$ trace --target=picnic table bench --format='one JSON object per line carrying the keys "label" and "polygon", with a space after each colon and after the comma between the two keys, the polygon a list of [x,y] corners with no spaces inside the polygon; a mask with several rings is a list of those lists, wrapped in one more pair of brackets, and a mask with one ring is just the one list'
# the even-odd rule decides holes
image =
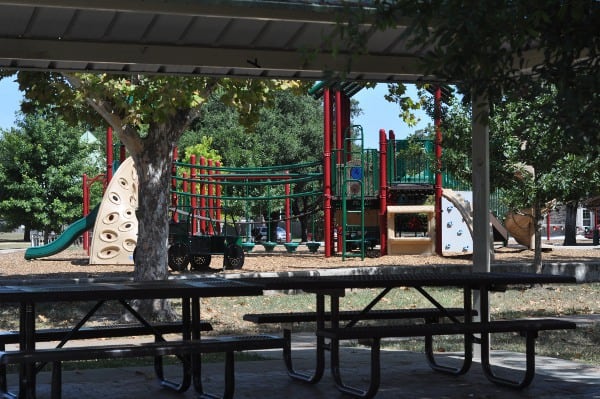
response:
{"label": "picnic table bench", "polygon": [[[434,370],[454,375],[466,374],[472,364],[473,344],[480,344],[482,368],[488,379],[495,383],[515,388],[524,388],[530,384],[535,374],[535,340],[539,331],[571,329],[576,328],[574,323],[554,319],[490,320],[489,307],[489,292],[504,291],[509,285],[518,285],[576,283],[574,278],[566,276],[519,273],[449,273],[437,272],[359,274],[336,276],[267,277],[252,279],[269,290],[291,291],[296,290],[314,293],[316,298],[317,370],[312,374],[297,373],[291,377],[311,383],[317,382],[321,377],[325,348],[329,350],[331,358],[331,373],[338,388],[341,392],[360,398],[371,398],[378,392],[380,381],[380,339],[391,337],[412,337],[419,336],[425,338],[427,360]],[[451,322],[439,322],[411,323],[407,325],[381,326],[357,326],[352,322],[342,327],[340,322],[346,318],[346,314],[340,310],[340,299],[348,289],[377,288],[383,289],[360,314],[366,315],[391,290],[398,287],[413,288],[433,305],[433,310],[419,309],[410,315],[412,310],[395,314],[400,318],[405,316],[411,321],[419,319],[418,312],[436,312],[447,317]],[[526,366],[525,375],[519,382],[499,376],[490,367],[490,333],[515,332],[524,335],[526,342]],[[370,340],[371,350],[371,379],[366,389],[360,389],[346,384],[342,379],[339,352],[339,341],[348,339]],[[438,364],[434,358],[431,343],[432,338],[439,335],[463,335],[465,350],[461,366],[455,367]],[[463,291],[463,308],[455,309],[446,307],[427,291],[426,287],[453,287]],[[300,314],[288,316],[276,314],[271,317],[267,315],[248,316],[247,320],[260,322],[273,321],[312,320],[313,314],[306,315]],[[480,305],[475,313],[473,307],[473,291],[477,291]],[[325,296],[330,300],[329,313],[325,309]],[[329,340],[328,346],[324,344],[325,339]]]}
{"label": "picnic table bench", "polygon": [[[328,349],[324,342],[317,337],[317,351],[315,371],[311,373],[301,372],[294,368],[292,354],[292,324],[297,323],[317,322],[320,315],[316,312],[259,313],[253,314],[245,314],[242,319],[258,324],[282,324],[283,336],[285,342],[283,352],[284,361],[289,375],[293,378],[313,383],[319,381],[325,368],[323,356],[318,356],[322,352],[320,346]],[[351,327],[360,321],[377,320],[394,321],[412,319],[422,319],[426,324],[437,323],[444,317],[464,317],[464,308],[449,308],[442,310],[435,308],[413,308],[411,309],[383,309],[353,310],[339,311],[338,315],[339,321],[349,321],[345,327]],[[428,335],[425,339],[425,350],[428,358],[434,362],[432,337]],[[324,312],[321,316],[323,321],[331,321],[332,312]]]}
{"label": "picnic table bench", "polygon": [[[201,321],[200,297],[250,296],[262,294],[262,287],[258,285],[227,280],[215,277],[190,279],[174,279],[163,281],[89,281],[73,280],[47,283],[11,282],[0,286],[0,303],[18,304],[20,312],[19,318],[18,349],[0,351],[0,366],[5,367],[10,364],[19,364],[19,390],[17,395],[21,398],[34,399],[36,395],[36,375],[41,364],[52,363],[52,398],[57,399],[61,397],[62,373],[62,362],[74,360],[105,359],[149,356],[155,358],[155,369],[162,386],[182,393],[193,384],[199,398],[218,398],[203,391],[201,376],[201,353],[224,352],[226,357],[224,398],[232,398],[234,388],[234,352],[245,350],[282,348],[284,340],[280,337],[267,335],[223,336],[200,337],[202,330],[209,327]],[[36,330],[36,303],[72,302],[75,301],[94,302],[94,306],[65,334],[56,348],[36,348],[37,339],[43,340],[56,338],[57,331]],[[132,307],[128,300],[151,300],[181,298],[182,310],[179,326],[155,326]],[[85,323],[92,317],[102,304],[108,301],[117,302],[140,323],[139,330],[133,328],[120,330],[111,328],[96,330],[84,328]],[[155,337],[154,342],[113,344],[109,340],[102,346],[97,342],[70,347],[61,345],[70,339],[98,338],[134,332]],[[163,379],[162,364],[158,359],[166,355],[175,355],[181,359],[183,367],[182,381],[177,383]],[[180,338],[166,340],[161,333],[174,330],[181,333]],[[3,341],[10,344],[15,338],[14,333],[7,333]],[[0,395],[6,398],[16,397],[5,389]]]}
{"label": "picnic table bench", "polygon": [[[44,342],[58,342],[58,346],[62,347],[67,341],[93,339],[115,338],[148,335],[154,335],[156,340],[160,340],[164,334],[182,334],[182,330],[183,326],[181,322],[174,322],[170,323],[162,323],[153,325],[150,331],[144,326],[135,324],[87,327],[74,330],[63,328],[55,328],[39,329],[35,331],[35,341],[39,343]],[[19,344],[19,340],[21,336],[19,331],[8,331],[0,331],[0,352],[6,352],[6,346],[9,345]],[[0,362],[0,390],[7,393],[6,365]],[[200,321],[199,327],[201,331],[212,331],[212,325],[207,321]],[[162,367],[159,362],[156,367]]]}
{"label": "picnic table bench", "polygon": [[[371,398],[377,393],[380,381],[380,347],[382,338],[414,337],[416,336],[430,338],[437,335],[465,335],[465,341],[470,343],[478,341],[471,334],[485,334],[507,332],[516,332],[525,337],[526,347],[526,366],[523,378],[519,381],[499,376],[493,371],[490,362],[489,346],[482,344],[482,365],[485,376],[491,381],[496,383],[514,388],[523,388],[529,385],[535,376],[535,340],[538,336],[538,332],[544,330],[559,330],[576,329],[576,323],[567,321],[554,319],[520,319],[518,320],[496,320],[487,322],[419,324],[396,326],[374,326],[343,328],[326,328],[315,331],[317,336],[331,339],[335,341],[357,339],[370,339],[371,356],[370,371],[370,381],[367,389],[359,389],[348,385],[343,381],[340,369],[339,352],[333,350],[331,359],[333,376],[340,390],[352,396],[363,398]],[[434,370],[456,374],[462,374],[467,371],[469,367],[457,369],[438,365],[429,358],[433,354],[429,351],[427,355]]]}
{"label": "picnic table bench", "polygon": [[[200,364],[198,360],[193,365],[191,355],[206,353],[225,353],[225,386],[222,398],[232,398],[234,393],[234,352],[262,349],[283,348],[283,338],[269,335],[246,335],[242,336],[219,336],[194,340],[161,341],[141,343],[76,347],[64,347],[44,349],[38,349],[34,351],[0,351],[0,365],[5,366],[12,364],[52,364],[51,391],[51,399],[60,399],[62,395],[62,361],[73,361],[146,357],[160,357],[170,355],[176,355],[194,375],[199,372]],[[162,371],[159,376],[161,384],[165,387],[181,392],[187,390],[189,383],[176,384],[162,378]],[[219,398],[203,391],[200,379],[196,377],[194,383],[199,398]]]}

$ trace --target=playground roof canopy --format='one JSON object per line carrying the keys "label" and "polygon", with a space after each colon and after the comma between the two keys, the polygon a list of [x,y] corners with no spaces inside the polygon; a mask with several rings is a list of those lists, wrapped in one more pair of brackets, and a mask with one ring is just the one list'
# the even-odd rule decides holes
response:
{"label": "playground roof canopy", "polygon": [[338,89],[349,97],[349,98],[356,94],[365,87],[364,83],[349,81],[328,80],[326,81],[320,81],[316,83],[309,89],[308,94],[312,96],[316,99],[321,98],[326,88]]}
{"label": "playground roof canopy", "polygon": [[[0,0],[0,68],[25,70],[185,75],[254,77],[315,80],[327,78],[325,71],[343,71],[348,61],[346,48],[340,43],[327,43],[334,35],[338,18],[343,9],[341,1],[280,0],[205,0],[199,1],[161,0]],[[401,36],[405,29],[401,23],[398,27],[371,33],[365,54],[353,58],[351,72],[345,76],[345,80],[392,81],[408,82],[423,78],[419,61],[420,54],[408,49]]]}

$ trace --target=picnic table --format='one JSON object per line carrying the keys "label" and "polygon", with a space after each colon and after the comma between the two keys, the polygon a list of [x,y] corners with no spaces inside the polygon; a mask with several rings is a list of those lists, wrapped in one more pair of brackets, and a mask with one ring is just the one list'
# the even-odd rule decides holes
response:
{"label": "picnic table", "polygon": [[[180,383],[163,379],[160,359],[155,362],[157,375],[162,386],[180,392],[185,391],[193,384],[200,397],[218,397],[204,393],[201,380],[201,353],[214,352],[226,352],[225,388],[223,397],[233,397],[233,351],[280,347],[284,343],[279,337],[267,336],[236,336],[201,338],[200,297],[253,296],[262,294],[262,286],[251,283],[239,282],[214,277],[160,281],[80,281],[76,280],[44,282],[4,282],[0,287],[0,304],[17,304],[19,308],[19,350],[7,350],[0,352],[0,365],[19,364],[19,398],[35,399],[36,393],[36,374],[44,363],[52,363],[52,398],[61,398],[61,384],[60,369],[62,361],[149,356],[159,359],[165,355],[177,355],[182,361],[183,371]],[[95,343],[66,348],[66,343],[78,333],[103,304],[108,301],[117,302],[138,321],[142,329],[155,337],[155,342],[125,344],[108,344],[99,346]],[[43,303],[90,301],[94,306],[71,328],[65,329],[63,337],[55,348],[43,349],[36,348],[36,305]],[[167,340],[158,328],[130,305],[130,300],[166,299],[177,298],[182,300],[181,339]],[[11,392],[5,391],[2,397],[15,397]],[[109,328],[104,330],[108,338],[112,334]]]}
{"label": "picnic table", "polygon": [[[313,372],[301,372],[294,369],[292,365],[289,341],[285,347],[284,356],[290,377],[310,383],[317,383],[323,375],[325,364],[325,351],[330,350],[332,375],[339,390],[354,397],[370,398],[376,395],[380,382],[380,342],[382,338],[424,336],[427,361],[434,370],[454,375],[466,374],[472,363],[474,343],[481,346],[481,364],[485,375],[492,382],[514,388],[524,388],[530,384],[535,374],[535,340],[540,330],[575,329],[575,324],[567,321],[550,319],[491,320],[489,312],[490,292],[504,290],[510,285],[575,284],[575,278],[565,276],[516,273],[480,273],[452,274],[441,272],[407,273],[383,273],[363,275],[327,276],[268,277],[237,280],[258,282],[268,290],[299,290],[316,294],[316,313],[304,312],[285,315],[277,314],[247,315],[247,320],[264,323],[284,320],[288,322],[316,321],[316,366]],[[514,380],[500,374],[491,366],[490,333],[517,332],[524,336],[526,341],[526,368],[521,380]],[[340,341],[349,339],[368,339],[371,343],[371,378],[366,388],[359,388],[347,384],[342,377],[339,350]],[[420,309],[400,309],[391,311],[387,314],[372,309],[392,290],[399,287],[409,287],[416,290],[431,303],[432,308]],[[461,365],[451,366],[437,363],[434,355],[432,340],[436,335],[462,335],[464,339],[464,357]],[[340,299],[348,289],[357,289],[378,288],[382,290],[362,311],[340,312]],[[427,291],[427,287],[454,287],[463,292],[463,309],[448,309]],[[396,326],[357,326],[358,321],[372,318],[394,318],[420,321]],[[473,309],[473,293],[476,289],[479,293],[480,309]],[[450,321],[441,323],[440,318],[431,318],[432,312]],[[329,297],[329,311],[326,311],[325,297]],[[341,321],[350,319],[346,325],[341,325]],[[375,317],[368,317],[372,312],[378,312]],[[288,331],[286,339],[290,339]]]}

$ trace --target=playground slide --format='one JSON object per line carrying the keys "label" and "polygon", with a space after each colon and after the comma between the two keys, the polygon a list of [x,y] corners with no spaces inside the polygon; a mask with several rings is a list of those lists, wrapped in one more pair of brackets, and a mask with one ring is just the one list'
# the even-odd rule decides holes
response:
{"label": "playground slide", "polygon": [[65,231],[55,240],[49,244],[37,247],[31,247],[26,250],[24,259],[29,260],[37,258],[51,256],[66,249],[84,232],[94,227],[95,222],[99,207],[98,205],[92,212],[86,216],[69,225]]}
{"label": "playground slide", "polygon": [[535,227],[531,216],[532,210],[530,209],[523,212],[523,214],[511,213],[507,214],[505,222],[505,225],[511,236],[520,244],[527,247],[529,249],[533,249],[535,245],[534,243]]}

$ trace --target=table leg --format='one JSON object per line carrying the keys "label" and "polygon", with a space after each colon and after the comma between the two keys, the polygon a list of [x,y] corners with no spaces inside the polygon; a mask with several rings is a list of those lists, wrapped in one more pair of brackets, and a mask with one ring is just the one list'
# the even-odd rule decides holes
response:
{"label": "table leg", "polygon": [[[473,335],[469,333],[464,333],[464,357],[462,366],[458,367],[451,367],[437,363],[433,351],[433,336],[430,335],[425,337],[425,351],[428,362],[432,369],[441,372],[452,375],[461,375],[466,373],[470,368],[472,364],[473,352]],[[464,286],[463,291],[464,323],[471,323],[473,318],[472,305],[472,289],[468,286]]]}
{"label": "table leg", "polygon": [[[331,338],[330,342],[331,374],[339,391],[357,398],[366,399],[374,397],[378,391],[380,383],[380,339],[373,339],[371,343],[371,362],[369,384],[367,389],[362,389],[350,386],[344,383],[341,372],[340,363],[340,359],[339,340]],[[335,329],[340,327],[339,312],[339,305],[340,299],[338,295],[330,294],[330,299],[331,303],[330,307],[331,317],[330,327]],[[385,293],[390,292],[387,289]],[[372,307],[373,303],[368,306]],[[381,299],[381,295],[377,300]]]}
{"label": "table leg", "polygon": [[[535,341],[537,337],[537,331],[527,331],[521,334],[525,336],[526,344],[526,367],[522,380],[514,380],[498,376],[494,371],[490,362],[490,333],[483,333],[481,336],[481,362],[483,371],[487,379],[497,384],[514,388],[521,389],[527,387],[532,381],[535,375]],[[485,287],[480,288],[481,296],[481,323],[489,322],[489,290]]]}
{"label": "table leg", "polygon": [[[315,370],[311,373],[296,371],[293,366],[291,351],[291,331],[287,329],[284,332],[285,341],[290,347],[285,347],[283,353],[284,361],[290,377],[300,381],[312,384],[319,382],[324,373],[325,365],[325,337],[316,337],[316,361]],[[325,311],[325,304],[324,295],[320,293],[316,293],[317,330],[321,329],[325,327],[324,315]]]}
{"label": "table leg", "polygon": [[[20,314],[19,333],[20,337],[19,341],[20,350],[27,351],[31,351],[35,350],[35,304],[32,302],[25,302],[20,304]],[[19,392],[18,397],[21,399],[35,399],[36,395],[36,363],[19,364]]]}
{"label": "table leg", "polygon": [[[192,358],[188,355],[184,355],[179,357],[182,363],[182,379],[180,383],[173,382],[164,378],[164,373],[163,368],[162,357],[155,357],[154,362],[154,366],[155,372],[162,386],[177,392],[185,392],[191,385],[193,373]],[[191,336],[190,317],[190,298],[182,298],[182,324],[183,322],[182,337],[183,340],[189,340]]]}

